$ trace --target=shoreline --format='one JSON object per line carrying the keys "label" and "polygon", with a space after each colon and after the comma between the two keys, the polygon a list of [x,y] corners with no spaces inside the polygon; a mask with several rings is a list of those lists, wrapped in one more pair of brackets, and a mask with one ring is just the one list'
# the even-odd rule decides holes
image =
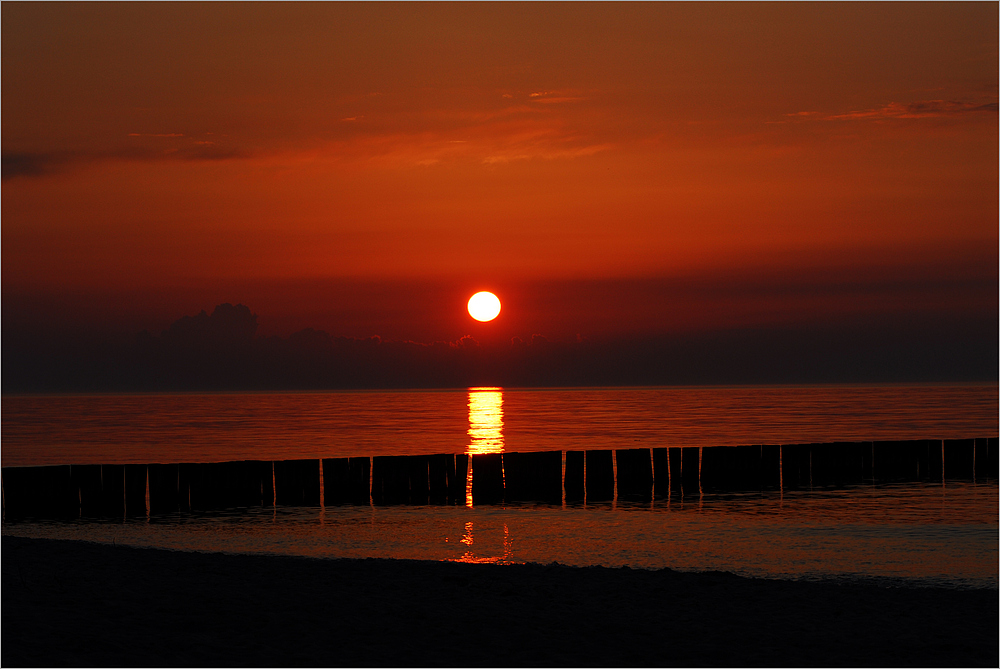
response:
{"label": "shoreline", "polygon": [[3,666],[189,665],[302,666],[762,666],[766,665],[875,666],[995,666],[998,662],[998,591],[881,587],[877,585],[752,579],[721,572],[694,573],[553,565],[498,565],[375,559],[361,560],[181,552],[70,541],[3,536]]}

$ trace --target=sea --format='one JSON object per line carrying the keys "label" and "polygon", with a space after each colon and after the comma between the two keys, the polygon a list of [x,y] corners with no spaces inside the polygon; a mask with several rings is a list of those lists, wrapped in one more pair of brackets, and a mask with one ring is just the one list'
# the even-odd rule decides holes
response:
{"label": "sea", "polygon": [[[429,390],[3,396],[1,404],[2,468],[62,465],[117,465],[305,460],[430,455],[560,452],[565,465],[567,452],[850,442],[974,439],[996,451],[998,431],[998,389],[996,384],[578,388],[480,388]],[[296,505],[274,503],[203,511],[176,511],[118,518],[8,518],[6,489],[2,533],[11,536],[63,538],[166,549],[296,555],[320,558],[388,558],[509,564],[523,562],[691,571],[725,571],[756,578],[865,581],[889,585],[996,589],[998,585],[998,472],[977,475],[920,480],[715,493],[680,489],[652,494],[640,500],[617,497],[606,500],[477,504],[470,494],[465,503],[359,503]]]}

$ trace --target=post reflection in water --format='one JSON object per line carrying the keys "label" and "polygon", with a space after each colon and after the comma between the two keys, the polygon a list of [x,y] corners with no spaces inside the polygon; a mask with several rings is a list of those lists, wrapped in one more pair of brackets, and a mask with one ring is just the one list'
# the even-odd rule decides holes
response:
{"label": "post reflection in water", "polygon": [[472,548],[475,543],[473,532],[474,528],[474,521],[469,521],[465,523],[465,531],[460,541],[469,548],[461,557],[451,560],[456,562],[475,563],[483,564],[484,563],[505,564],[512,562],[512,543],[507,523],[503,523],[503,551],[501,556],[477,556]]}
{"label": "post reflection in water", "polygon": [[503,404],[502,389],[494,387],[469,388],[468,403],[469,424],[468,433],[470,441],[465,452],[469,455],[466,476],[466,506],[471,508],[473,504],[472,490],[473,478],[472,459],[473,455],[503,453],[504,448],[503,427]]}

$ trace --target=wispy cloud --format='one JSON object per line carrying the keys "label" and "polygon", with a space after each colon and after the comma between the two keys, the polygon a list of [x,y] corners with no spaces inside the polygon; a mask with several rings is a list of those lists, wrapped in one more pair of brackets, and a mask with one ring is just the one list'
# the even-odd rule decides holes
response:
{"label": "wispy cloud", "polygon": [[22,152],[4,151],[0,160],[2,167],[2,179],[5,180],[18,177],[38,177],[45,176],[60,170],[64,165],[74,160],[75,155],[65,152]]}
{"label": "wispy cloud", "polygon": [[528,95],[529,99],[533,102],[545,104],[555,104],[582,101],[587,99],[580,91],[570,90],[559,90],[555,91],[543,91],[533,92]]}
{"label": "wispy cloud", "polygon": [[2,179],[46,177],[72,168],[109,160],[124,160],[150,162],[157,161],[213,161],[243,158],[249,157],[249,153],[234,149],[218,147],[212,141],[196,141],[189,147],[162,149],[132,148],[104,151],[71,150],[63,151],[4,151],[0,160],[2,168]]}
{"label": "wispy cloud", "polygon": [[246,138],[254,144],[253,152],[231,148],[244,144],[239,129],[230,140],[228,135],[203,132],[180,132],[167,124],[135,129],[86,148],[70,147],[59,149],[25,147],[3,153],[3,179],[43,177],[102,161],[165,161],[238,159],[270,155],[297,156],[303,160],[360,160],[372,165],[429,166],[464,161],[471,164],[496,165],[534,159],[575,159],[609,149],[612,139],[599,129],[603,121],[601,108],[592,104],[560,104],[579,101],[592,102],[601,95],[595,90],[552,89],[514,91],[469,89],[421,92],[416,102],[404,98],[371,94],[337,101],[337,110],[320,118],[311,134],[298,129],[278,128],[270,138]]}
{"label": "wispy cloud", "polygon": [[[599,104],[586,104],[600,98],[600,92],[554,89],[513,91],[490,89],[454,89],[421,91],[420,104],[393,98],[365,107],[364,123],[340,123],[329,127],[327,134],[281,153],[308,161],[360,162],[371,166],[400,167],[449,165],[460,163],[494,166],[536,159],[570,160],[610,149],[616,139],[604,130],[605,110]],[[555,104],[571,100],[586,101],[582,104]]]}
{"label": "wispy cloud", "polygon": [[490,165],[507,164],[515,161],[537,159],[549,160],[568,159],[586,157],[613,148],[613,144],[596,144],[571,148],[539,148],[533,147],[532,151],[513,151],[488,155],[481,161],[485,164]]}
{"label": "wispy cloud", "polygon": [[892,102],[878,108],[865,110],[853,111],[847,113],[821,116],[822,120],[871,120],[894,119],[916,119],[950,117],[972,114],[996,114],[998,110],[998,102],[982,103],[976,103],[941,100],[928,100],[907,103],[903,104]]}

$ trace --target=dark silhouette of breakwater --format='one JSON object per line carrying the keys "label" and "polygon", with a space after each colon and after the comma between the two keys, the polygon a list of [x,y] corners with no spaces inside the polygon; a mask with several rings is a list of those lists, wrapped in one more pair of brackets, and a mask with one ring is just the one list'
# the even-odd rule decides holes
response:
{"label": "dark silhouette of breakwater", "polygon": [[347,504],[492,504],[525,502],[566,503],[649,500],[675,494],[735,493],[759,490],[795,490],[897,482],[996,481],[998,473],[996,438],[971,439],[717,447],[686,447],[523,453],[456,454],[205,463],[3,467],[2,472],[4,518],[134,517],[257,506],[313,506]]}

